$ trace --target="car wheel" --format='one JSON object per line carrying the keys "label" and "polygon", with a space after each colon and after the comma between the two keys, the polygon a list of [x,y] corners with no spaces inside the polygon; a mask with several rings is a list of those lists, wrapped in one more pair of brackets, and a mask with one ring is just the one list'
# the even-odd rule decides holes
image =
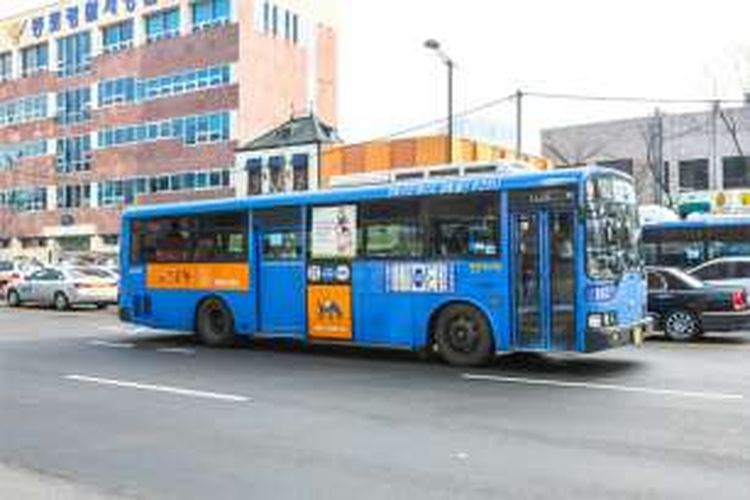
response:
{"label": "car wheel", "polygon": [[53,304],[56,310],[61,311],[65,311],[69,309],[70,305],[69,300],[66,295],[62,292],[57,292],[54,297]]}
{"label": "car wheel", "polygon": [[445,361],[452,365],[459,366],[477,366],[487,364],[490,360],[494,351],[494,343],[488,322],[483,314],[473,306],[462,304],[457,304],[449,306],[441,312],[437,320],[435,330],[435,342],[439,352]]}
{"label": "car wheel", "polygon": [[15,290],[10,290],[7,294],[7,302],[10,307],[18,307],[21,305],[21,301],[20,294]]}
{"label": "car wheel", "polygon": [[693,340],[702,334],[700,323],[696,315],[690,311],[684,310],[676,310],[669,313],[664,320],[664,330],[665,334],[670,340],[681,341]]}
{"label": "car wheel", "polygon": [[199,340],[206,345],[213,347],[227,347],[233,345],[235,340],[234,321],[232,314],[223,301],[215,298],[211,298],[203,302],[199,307],[196,318],[196,332]]}

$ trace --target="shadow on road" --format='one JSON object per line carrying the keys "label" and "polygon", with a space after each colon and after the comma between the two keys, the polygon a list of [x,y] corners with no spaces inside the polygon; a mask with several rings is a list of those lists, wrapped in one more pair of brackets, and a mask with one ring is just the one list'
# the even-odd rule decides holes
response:
{"label": "shadow on road", "polygon": [[595,354],[554,354],[532,353],[512,353],[505,355],[498,356],[492,364],[483,371],[499,375],[529,376],[536,375],[572,376],[586,378],[609,377],[639,370],[645,366],[644,362],[634,359],[616,359],[599,357]]}
{"label": "shadow on road", "polygon": [[735,345],[739,346],[744,345],[750,345],[750,335],[744,334],[708,334],[691,341],[681,342],[669,340],[665,337],[650,337],[648,340],[649,343],[684,345],[708,345],[731,346]]}
{"label": "shadow on road", "polygon": [[[642,361],[631,359],[595,357],[598,355],[562,354],[512,353],[497,356],[489,366],[483,367],[481,371],[499,375],[528,376],[534,375],[539,376],[568,376],[586,378],[609,377],[635,371],[643,366]],[[408,350],[373,347],[360,347],[336,344],[310,344],[291,339],[251,339],[241,338],[233,349],[208,349],[214,352],[242,353],[243,351],[266,352],[289,356],[304,356],[311,360],[323,358],[333,358],[341,360],[366,360],[373,362],[413,364],[417,366],[421,363],[432,366],[447,365],[436,355],[429,355]],[[169,347],[189,347],[198,346],[191,335],[170,335],[141,337],[131,340],[138,347],[146,349]]]}

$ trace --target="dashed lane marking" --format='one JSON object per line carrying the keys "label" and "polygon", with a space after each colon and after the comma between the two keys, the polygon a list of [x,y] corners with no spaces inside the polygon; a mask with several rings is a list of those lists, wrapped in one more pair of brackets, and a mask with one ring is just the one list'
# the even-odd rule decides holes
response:
{"label": "dashed lane marking", "polygon": [[88,341],[88,344],[94,346],[99,347],[103,347],[123,349],[131,349],[135,347],[135,344],[126,342],[117,342],[101,340],[95,340],[97,339]]}
{"label": "dashed lane marking", "polygon": [[155,392],[172,394],[191,397],[238,403],[250,402],[252,399],[246,396],[198,390],[169,386],[128,381],[74,374],[63,376],[64,379],[77,382],[81,382],[113,387]]}
{"label": "dashed lane marking", "polygon": [[466,380],[528,385],[562,388],[639,393],[664,396],[701,399],[712,400],[724,400],[735,401],[745,399],[743,394],[734,394],[679,390],[659,388],[620,385],[582,382],[565,381],[545,379],[510,377],[482,374],[465,373],[460,376]]}
{"label": "dashed lane marking", "polygon": [[192,348],[168,347],[163,348],[157,348],[156,351],[162,353],[173,354],[192,355],[196,355],[196,350]]}

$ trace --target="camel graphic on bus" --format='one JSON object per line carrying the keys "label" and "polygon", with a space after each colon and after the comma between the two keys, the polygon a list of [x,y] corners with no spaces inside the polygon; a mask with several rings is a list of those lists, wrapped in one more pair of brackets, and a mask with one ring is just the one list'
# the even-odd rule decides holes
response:
{"label": "camel graphic on bus", "polygon": [[328,299],[319,299],[317,303],[318,309],[318,317],[322,319],[326,319],[330,321],[337,320],[341,319],[343,316],[343,312],[340,305],[336,302],[332,300]]}

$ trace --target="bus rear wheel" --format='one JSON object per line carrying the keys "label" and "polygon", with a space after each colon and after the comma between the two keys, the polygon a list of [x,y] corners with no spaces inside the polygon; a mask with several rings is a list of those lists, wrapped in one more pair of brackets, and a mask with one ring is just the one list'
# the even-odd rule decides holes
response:
{"label": "bus rear wheel", "polygon": [[196,318],[196,332],[199,340],[204,344],[211,347],[229,347],[235,342],[234,322],[232,314],[223,301],[215,298],[205,300],[199,307]]}
{"label": "bus rear wheel", "polygon": [[439,352],[445,361],[452,365],[459,366],[478,366],[487,364],[491,360],[494,350],[494,343],[489,325],[484,315],[474,307],[466,304],[455,304],[447,307],[440,313],[435,326],[435,340]]}

